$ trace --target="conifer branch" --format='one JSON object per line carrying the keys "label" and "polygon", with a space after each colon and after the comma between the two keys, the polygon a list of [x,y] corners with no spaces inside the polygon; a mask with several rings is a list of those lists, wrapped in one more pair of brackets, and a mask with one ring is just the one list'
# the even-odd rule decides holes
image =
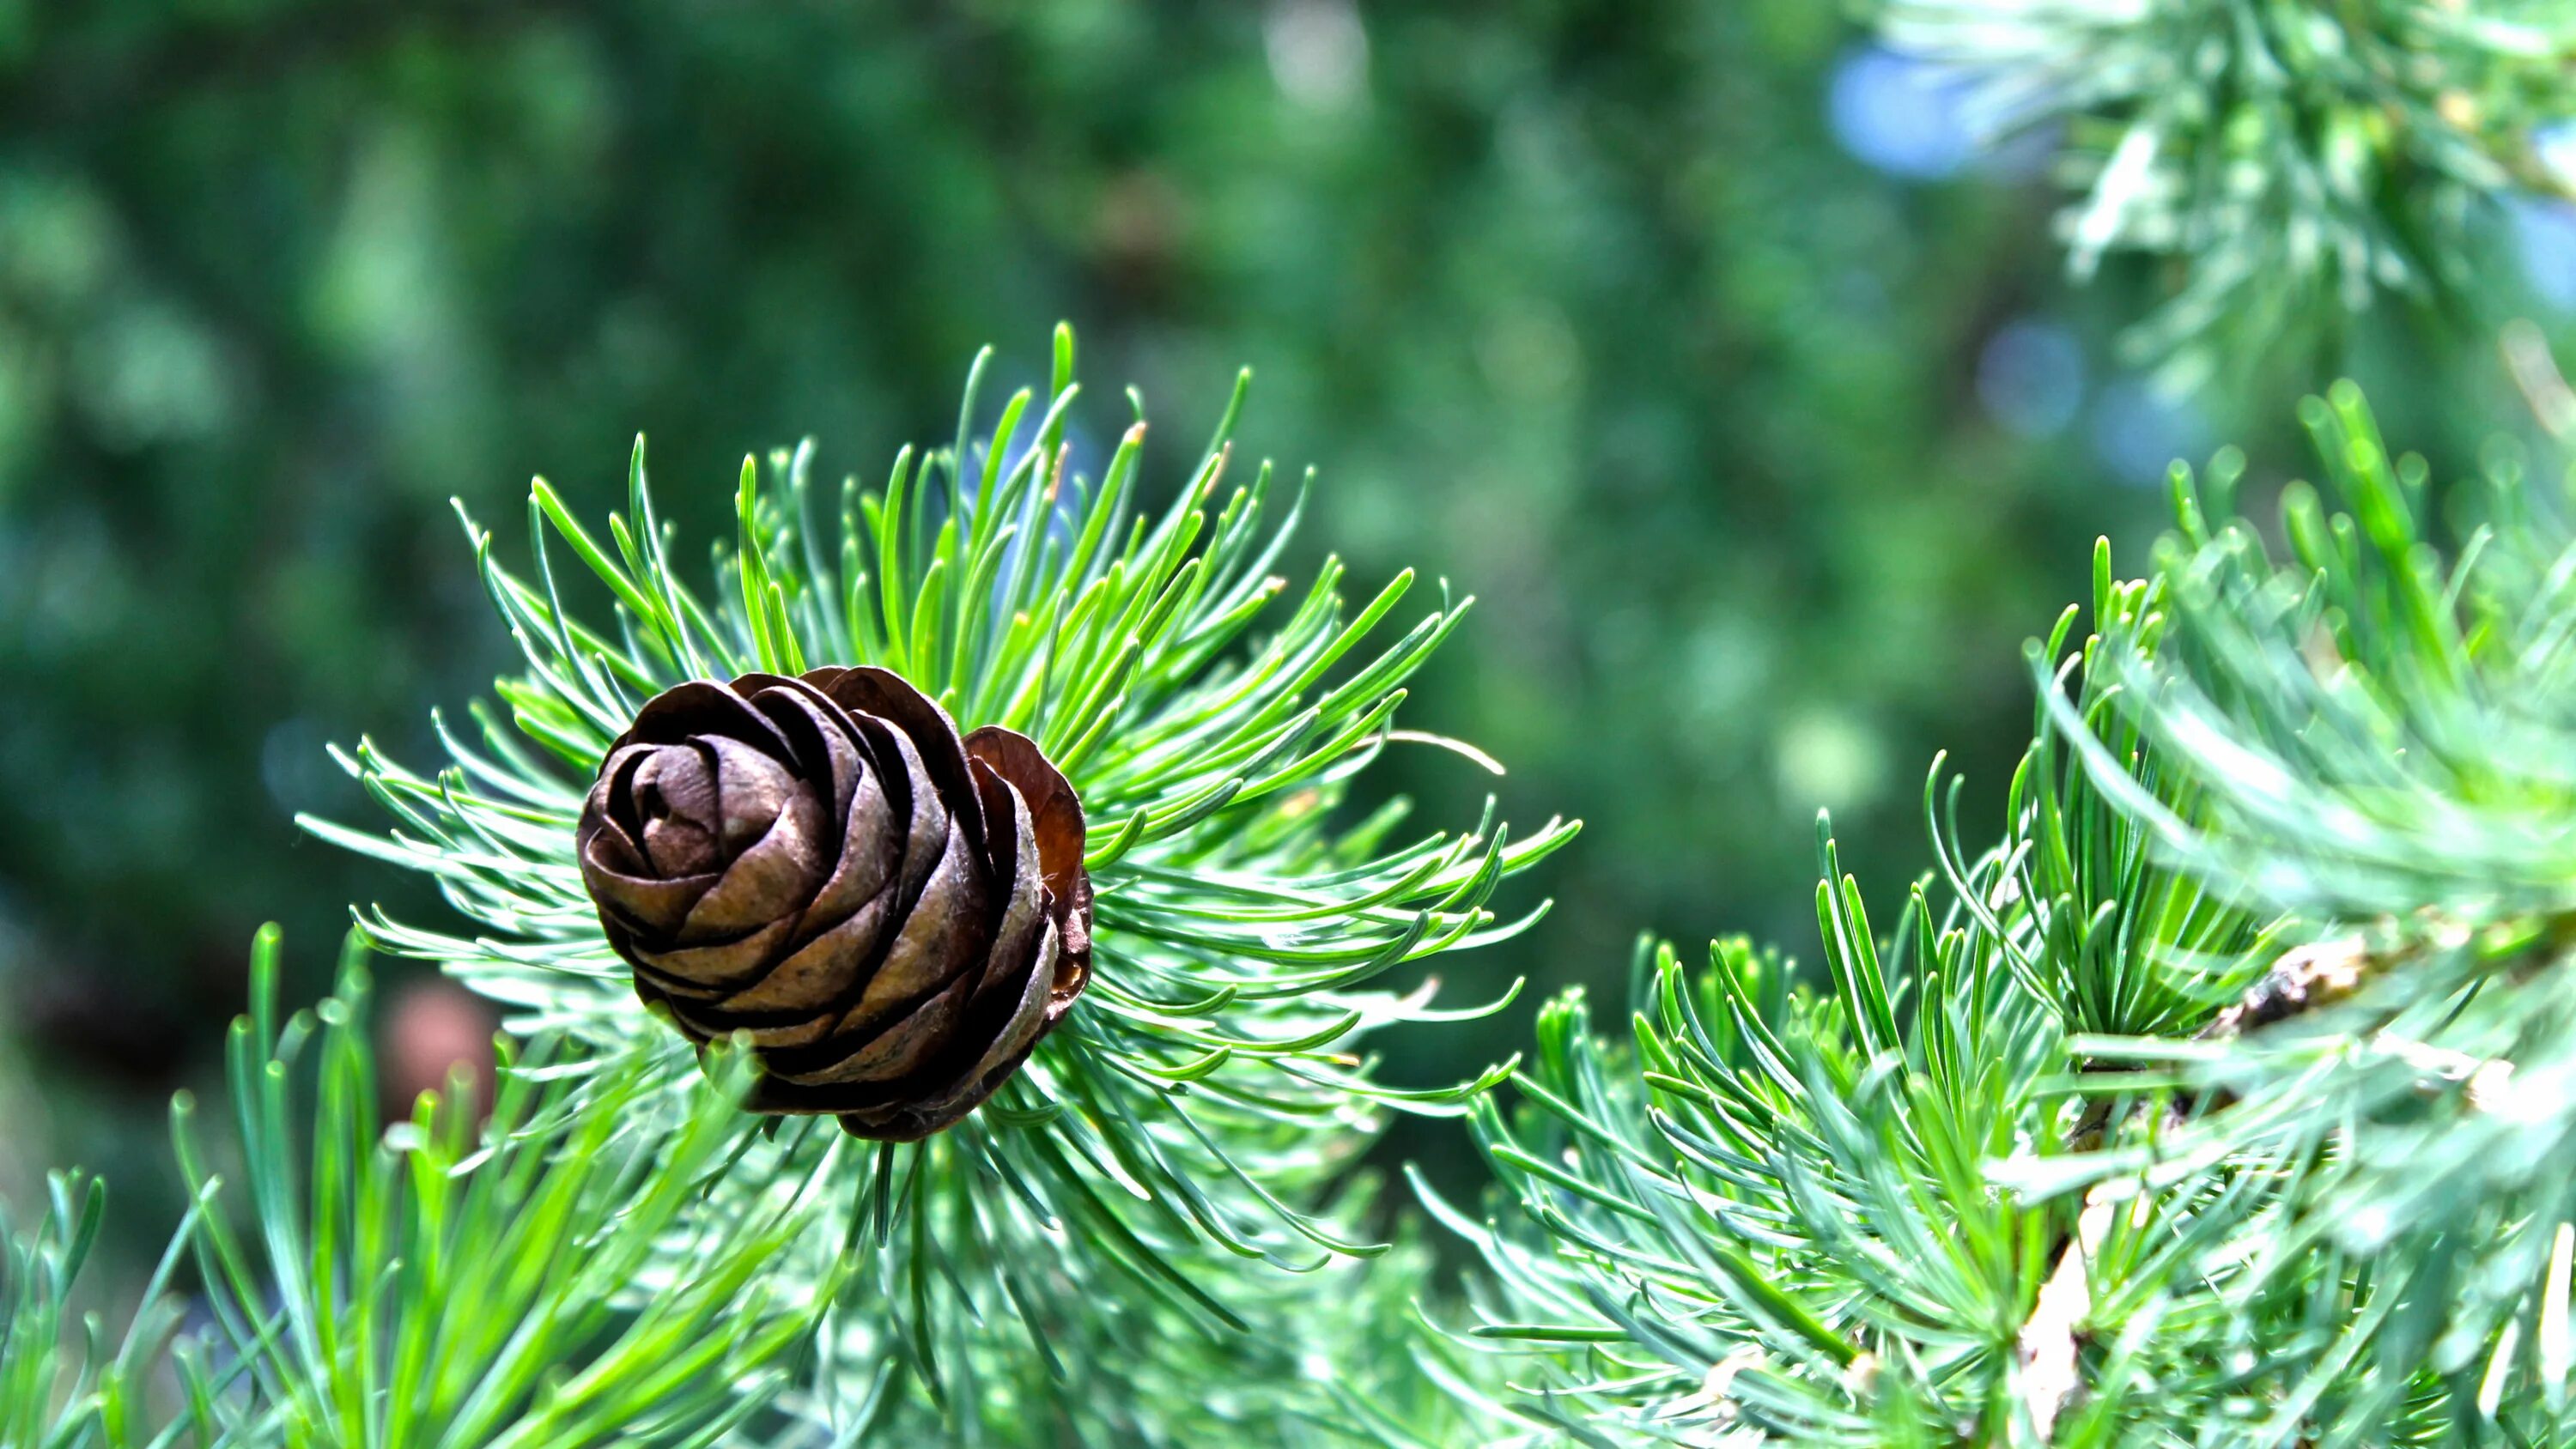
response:
{"label": "conifer branch", "polygon": [[1937,787],[1926,799],[1939,868],[1882,938],[1822,843],[1822,973],[1799,987],[1743,944],[1722,944],[1696,978],[1663,948],[1641,974],[1632,1046],[1597,1039],[1578,997],[1549,1008],[1513,1114],[1484,1106],[1472,1120],[1505,1190],[1485,1220],[1433,1200],[1434,1211],[1479,1247],[1492,1276],[1458,1342],[1508,1356],[1509,1386],[1465,1395],[1489,1413],[1600,1443],[2052,1444],[2549,1441],[2566,1408],[2571,1165],[2570,846],[2567,640],[2576,639],[2575,555],[2558,500],[2525,488],[2507,451],[2488,487],[2454,505],[2471,522],[2447,564],[2427,540],[2428,470],[2387,453],[2356,391],[2341,386],[2305,410],[2344,514],[2301,485],[2284,495],[2283,561],[2231,509],[2241,458],[2223,454],[2205,484],[2177,473],[2176,530],[2147,581],[2119,584],[2097,554],[2093,634],[2071,650],[2065,625],[2029,653],[2040,713],[1999,844],[1969,859]]}
{"label": "conifer branch", "polygon": [[372,945],[433,962],[507,1007],[512,1031],[561,1035],[580,1048],[555,1070],[680,1089],[698,1076],[684,1042],[640,1005],[572,855],[582,791],[647,697],[685,680],[865,663],[893,669],[968,729],[991,725],[1023,733],[1064,773],[1092,824],[1084,862],[1096,894],[1090,989],[982,1109],[923,1143],[857,1151],[825,1125],[740,1122],[735,1165],[710,1187],[709,1210],[722,1223],[766,1183],[813,1182],[838,1224],[793,1256],[815,1281],[853,1261],[844,1330],[827,1336],[832,1393],[807,1396],[826,1425],[888,1425],[925,1412],[1024,1440],[1071,1414],[1127,1376],[1087,1353],[1137,1330],[1246,1343],[1270,1272],[1323,1273],[1385,1251],[1331,1195],[1388,1111],[1456,1115],[1500,1074],[1427,1092],[1382,1089],[1357,1043],[1385,1024],[1455,1015],[1372,984],[1402,964],[1508,937],[1538,917],[1497,914],[1496,889],[1571,838],[1563,821],[1517,836],[1489,811],[1472,828],[1400,839],[1401,801],[1346,819],[1350,784],[1392,740],[1407,680],[1457,626],[1470,601],[1448,597],[1393,639],[1385,634],[1416,582],[1402,573],[1351,614],[1331,559],[1281,620],[1279,562],[1306,490],[1237,457],[1232,437],[1250,375],[1169,507],[1146,506],[1141,416],[1090,477],[1065,425],[1077,397],[1072,334],[1059,329],[1048,391],[1014,395],[986,429],[975,365],[953,447],[899,456],[880,491],[817,482],[812,445],[746,462],[736,489],[737,532],[707,593],[681,573],[677,537],[656,515],[638,441],[625,511],[594,532],[541,479],[531,492],[532,579],[498,565],[489,533],[467,525],[487,588],[526,659],[466,732],[439,721],[450,762],[421,774],[363,741],[341,759],[395,821],[388,835],[308,819],[315,834],[435,878],[470,931],[359,914]]}
{"label": "conifer branch", "polygon": [[2564,197],[2576,183],[2540,156],[2542,129],[2575,111],[2576,23],[2559,7],[2516,0],[2371,0],[2333,5],[2304,0],[2005,0],[1883,0],[1876,12],[1891,45],[1955,70],[1970,88],[1972,123],[1990,139],[2062,126],[2066,170],[2082,193],[2060,220],[2073,275],[2090,279],[2114,253],[2170,259],[2178,285],[2127,337],[2132,353],[2161,365],[2169,381],[2188,388],[2254,359],[2340,335],[2348,315],[2396,298],[2478,320],[2477,224],[2514,193]]}

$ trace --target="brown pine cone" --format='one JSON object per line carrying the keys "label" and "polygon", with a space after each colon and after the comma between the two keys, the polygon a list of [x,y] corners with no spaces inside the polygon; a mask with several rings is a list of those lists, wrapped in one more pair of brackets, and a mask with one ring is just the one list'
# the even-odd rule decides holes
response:
{"label": "brown pine cone", "polygon": [[701,1043],[747,1029],[764,1070],[750,1109],[767,1113],[834,1114],[854,1136],[913,1141],[955,1123],[998,1089],[1088,982],[1091,914],[1082,807],[1068,782],[1027,737],[991,726],[963,737],[939,705],[887,670],[865,667],[682,683],[653,698],[610,751],[582,812],[575,845],[609,943],[632,968],[637,991]]}

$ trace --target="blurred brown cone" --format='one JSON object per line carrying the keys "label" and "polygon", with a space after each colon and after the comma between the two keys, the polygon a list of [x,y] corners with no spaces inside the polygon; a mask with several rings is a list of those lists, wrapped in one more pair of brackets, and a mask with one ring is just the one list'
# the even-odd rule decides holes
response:
{"label": "blurred brown cone", "polygon": [[583,809],[576,840],[581,869],[610,943],[633,970],[637,991],[701,1043],[747,1029],[765,1071],[750,1105],[755,1112],[836,1115],[853,1135],[913,1141],[953,1124],[994,1093],[1077,998],[1089,978],[1091,911],[1082,808],[1067,780],[1026,736],[990,726],[963,737],[940,706],[890,671],[867,667],[683,683],[653,698],[610,751]]}

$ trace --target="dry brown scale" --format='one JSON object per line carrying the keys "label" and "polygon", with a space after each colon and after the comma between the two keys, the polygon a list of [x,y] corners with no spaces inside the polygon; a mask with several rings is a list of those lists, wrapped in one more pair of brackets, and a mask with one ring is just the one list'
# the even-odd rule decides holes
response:
{"label": "dry brown scale", "polygon": [[575,840],[583,875],[610,944],[632,969],[637,993],[699,1044],[747,1031],[764,1072],[748,1106],[763,1113],[835,1115],[854,1136],[915,1141],[961,1120],[1005,1082],[1078,997],[1089,978],[1092,909],[1082,808],[1070,784],[1028,737],[993,726],[964,735],[936,703],[889,670],[864,667],[682,683],[653,698],[609,751],[584,807]]}

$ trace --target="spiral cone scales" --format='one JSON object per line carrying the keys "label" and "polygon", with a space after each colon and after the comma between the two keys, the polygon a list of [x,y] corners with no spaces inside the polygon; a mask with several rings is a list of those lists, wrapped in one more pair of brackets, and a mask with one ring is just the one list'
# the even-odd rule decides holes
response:
{"label": "spiral cone scales", "polygon": [[682,683],[651,699],[609,751],[581,814],[576,843],[581,870],[610,945],[632,970],[636,992],[700,1044],[746,1032],[764,1071],[749,1107],[767,1113],[835,1115],[854,1136],[914,1141],[959,1121],[1003,1084],[1080,995],[1089,976],[1091,909],[1082,808],[1071,786],[1028,737],[993,726],[962,735],[938,705],[891,671],[866,666]]}

